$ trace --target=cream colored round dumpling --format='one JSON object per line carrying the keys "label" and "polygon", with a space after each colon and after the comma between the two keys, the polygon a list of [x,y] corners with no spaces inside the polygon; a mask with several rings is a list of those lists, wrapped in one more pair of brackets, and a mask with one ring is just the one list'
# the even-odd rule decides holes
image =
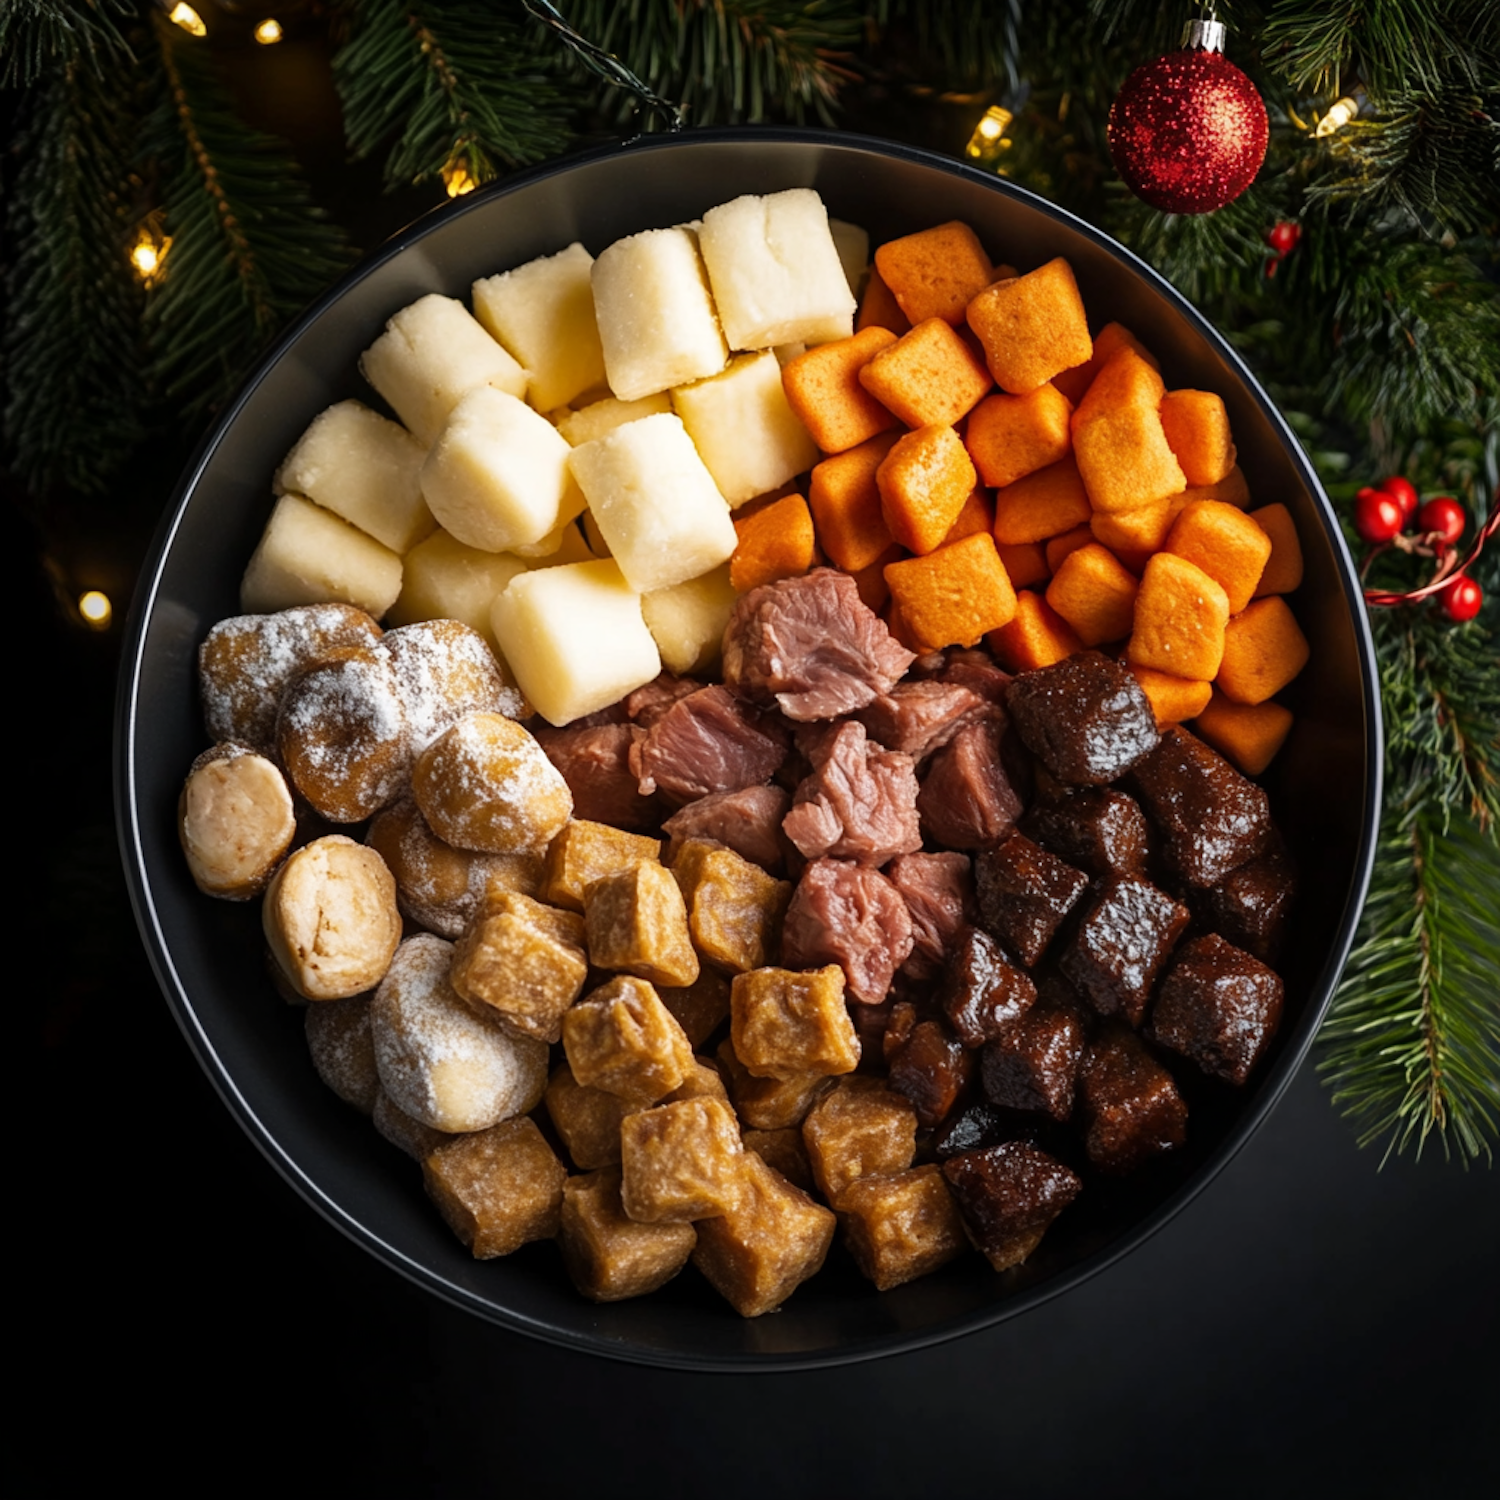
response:
{"label": "cream colored round dumpling", "polygon": [[410,762],[409,741],[399,682],[391,657],[379,650],[343,650],[311,665],[289,683],[282,697],[276,737],[280,756],[296,789],[319,815],[335,823],[361,822],[395,799],[404,787]]}
{"label": "cream colored round dumpling", "polygon": [[572,813],[572,795],[565,780],[530,733],[517,723],[498,714],[481,713],[468,716],[441,735],[417,760],[412,776],[412,791],[427,822],[439,837],[460,848],[500,854],[542,849],[567,822]]}
{"label": "cream colored round dumpling", "polygon": [[476,712],[491,712],[511,718],[523,717],[526,705],[518,690],[507,685],[490,646],[479,632],[457,620],[437,619],[400,627],[386,632],[379,649],[389,655],[394,666],[413,756],[418,755],[434,740],[464,716]]}
{"label": "cream colored round dumpling", "polygon": [[548,1052],[545,1042],[510,1036],[499,1025],[469,1010],[448,982],[454,946],[430,934],[418,934],[402,944],[376,994],[371,1011],[372,1037],[381,1084],[395,1106],[421,1124],[450,1133],[482,1130],[536,1107],[546,1089]]}
{"label": "cream colored round dumpling", "polygon": [[367,993],[340,1000],[309,1006],[305,1015],[305,1034],[314,1067],[322,1081],[342,1100],[367,1115],[372,1115],[380,1087],[369,1016],[372,997]]}
{"label": "cream colored round dumpling", "polygon": [[298,995],[317,1001],[343,999],[371,989],[383,978],[400,941],[401,925],[394,880],[378,853],[342,835],[328,835],[298,850],[282,866],[266,891],[262,912],[263,928],[275,960]]}
{"label": "cream colored round dumpling", "polygon": [[458,849],[438,838],[428,826],[414,800],[404,799],[375,817],[367,833],[366,842],[380,853],[396,880],[399,907],[413,923],[450,940],[460,936],[490,891],[515,891],[535,898],[540,888],[544,859],[540,852],[494,854]]}
{"label": "cream colored round dumpling", "polygon": [[199,756],[193,763],[179,798],[178,819],[179,837],[195,884],[208,895],[231,900],[247,900],[262,891],[294,838],[296,827],[292,795],[278,766],[241,744],[220,744]]}

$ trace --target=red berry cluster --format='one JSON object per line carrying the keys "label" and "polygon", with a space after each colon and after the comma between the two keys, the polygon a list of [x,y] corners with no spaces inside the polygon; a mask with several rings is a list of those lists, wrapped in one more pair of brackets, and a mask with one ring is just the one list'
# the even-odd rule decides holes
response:
{"label": "red berry cluster", "polygon": [[[1376,487],[1361,487],[1355,499],[1353,519],[1356,531],[1368,544],[1381,549],[1394,544],[1406,551],[1435,558],[1441,562],[1462,536],[1469,520],[1463,506],[1451,496],[1438,496],[1421,504],[1415,488],[1402,476],[1391,476]],[[1484,598],[1479,583],[1460,571],[1436,592],[1440,606],[1449,619],[1457,624],[1474,618]]]}
{"label": "red berry cluster", "polygon": [[1302,236],[1302,227],[1296,221],[1280,220],[1265,234],[1265,241],[1273,253],[1267,260],[1265,267],[1266,276],[1271,279],[1276,275],[1280,262],[1294,251]]}

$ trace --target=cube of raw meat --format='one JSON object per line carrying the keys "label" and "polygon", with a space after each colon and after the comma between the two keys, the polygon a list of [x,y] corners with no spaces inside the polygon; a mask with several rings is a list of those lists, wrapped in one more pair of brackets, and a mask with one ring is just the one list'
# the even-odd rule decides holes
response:
{"label": "cube of raw meat", "polygon": [[904,963],[913,946],[912,922],[904,900],[892,882],[875,869],[841,860],[817,859],[807,866],[787,908],[782,931],[782,962],[787,968],[810,969],[832,962],[844,969],[850,995],[862,1004],[873,1005],[885,998],[897,969]]}

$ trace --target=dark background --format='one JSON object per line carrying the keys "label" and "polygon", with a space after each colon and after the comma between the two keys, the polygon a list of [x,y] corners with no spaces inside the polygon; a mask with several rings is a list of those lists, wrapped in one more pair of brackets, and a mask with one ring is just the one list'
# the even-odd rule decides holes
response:
{"label": "dark background", "polygon": [[[74,1492],[94,1479],[139,1475],[156,1489],[332,1488],[338,1493],[800,1496],[1356,1495],[1461,1496],[1496,1493],[1500,1196],[1493,1171],[1463,1171],[1431,1150],[1419,1164],[1361,1152],[1309,1063],[1259,1133],[1211,1187],[1140,1251],[1071,1293],[990,1331],[925,1351],[840,1370],[758,1377],[691,1375],[622,1366],[533,1343],[446,1307],[349,1245],[279,1179],[224,1111],[175,1028],[136,939],[115,852],[110,777],[114,676],[126,598],[194,435],[165,430],[111,495],[94,502],[6,493],[21,692],[12,783],[11,1003],[21,1018],[21,1091],[9,1134],[21,1191],[12,1205],[12,1368],[22,1394],[11,1411],[22,1494]],[[375,170],[345,164],[317,59],[294,42],[273,50],[285,89],[239,88],[253,116],[295,142],[320,195],[368,248],[434,200],[428,192],[381,199]],[[103,587],[117,605],[114,627],[94,633],[77,620],[75,599],[87,587]]]}

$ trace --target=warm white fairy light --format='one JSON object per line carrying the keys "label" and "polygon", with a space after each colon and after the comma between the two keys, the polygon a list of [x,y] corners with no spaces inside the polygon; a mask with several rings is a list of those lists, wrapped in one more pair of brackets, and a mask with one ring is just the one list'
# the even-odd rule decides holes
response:
{"label": "warm white fairy light", "polygon": [[1341,129],[1358,115],[1359,107],[1356,99],[1346,96],[1335,101],[1317,125],[1313,133],[1315,137],[1320,138],[1330,135]]}
{"label": "warm white fairy light", "polygon": [[139,278],[148,285],[159,278],[172,238],[161,233],[154,223],[149,220],[141,226],[136,240],[129,253],[129,259]]}
{"label": "warm white fairy light", "polygon": [[1008,145],[1003,138],[1006,130],[1014,119],[1013,112],[1000,106],[991,106],[979,120],[966,147],[966,155],[975,158],[981,158],[992,154]]}
{"label": "warm white fairy light", "polygon": [[470,173],[467,163],[459,157],[455,156],[443,167],[441,174],[448,196],[454,198],[471,192],[479,186],[478,180]]}
{"label": "warm white fairy light", "polygon": [[113,613],[111,601],[103,592],[96,590],[89,590],[79,597],[77,608],[81,617],[87,624],[100,631],[109,627]]}
{"label": "warm white fairy light", "polygon": [[284,33],[281,25],[275,18],[267,18],[259,23],[254,29],[253,34],[255,41],[263,45],[273,45],[282,40]]}
{"label": "warm white fairy light", "polygon": [[197,11],[183,0],[179,0],[168,13],[168,19],[192,36],[199,38],[207,37],[206,25]]}

